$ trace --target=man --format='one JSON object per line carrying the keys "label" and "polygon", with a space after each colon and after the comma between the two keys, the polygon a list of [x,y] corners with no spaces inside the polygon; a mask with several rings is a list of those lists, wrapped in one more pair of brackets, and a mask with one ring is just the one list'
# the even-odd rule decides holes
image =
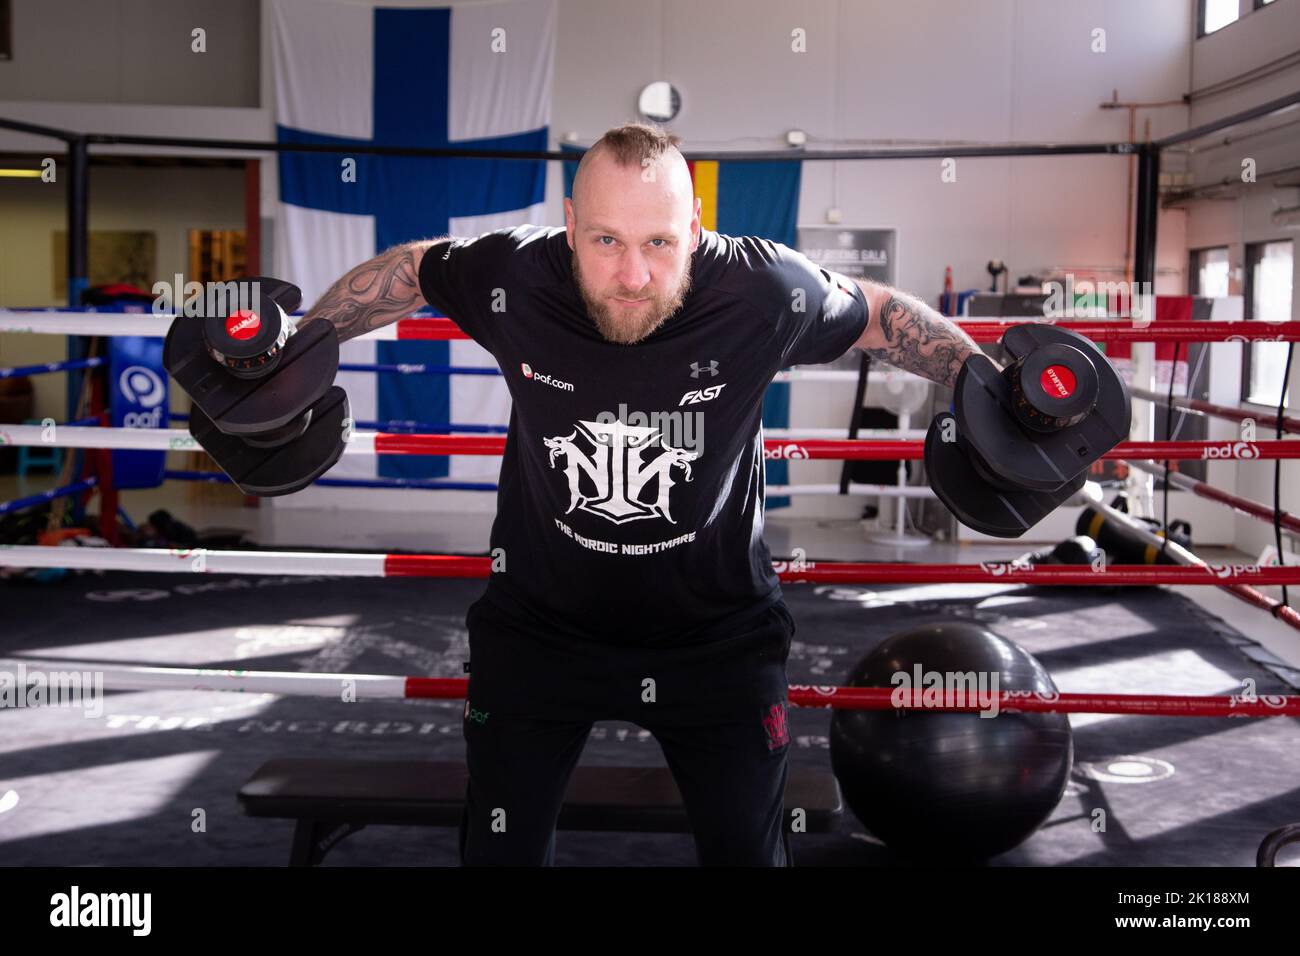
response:
{"label": "man", "polygon": [[783,366],[832,362],[854,345],[889,363],[949,386],[975,344],[954,325],[896,290],[827,273],[793,250],[763,239],[727,237],[704,229],[678,138],[654,127],[634,123],[611,130],[583,155],[565,209],[566,229],[523,226],[465,239],[424,240],[392,249],[344,276],[309,313],[330,319],[344,340],[401,318],[428,300],[495,356],[514,398],[490,546],[505,562],[467,614],[472,667],[464,723],[470,782],[460,848],[465,864],[553,863],[555,822],[569,777],[595,720],[633,721],[656,736],[681,791],[702,864],[789,865],[783,805],[788,747],[786,659],[795,630],[763,539],[764,493],[761,406],[765,389]]}

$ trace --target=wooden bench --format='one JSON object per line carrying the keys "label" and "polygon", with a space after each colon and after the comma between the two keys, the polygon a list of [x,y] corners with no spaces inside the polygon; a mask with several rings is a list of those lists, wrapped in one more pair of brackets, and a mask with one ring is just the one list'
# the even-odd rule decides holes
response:
{"label": "wooden bench", "polygon": [[[289,866],[311,866],[319,864],[332,846],[368,825],[408,825],[459,828],[465,801],[468,773],[464,763],[353,759],[279,758],[265,762],[239,790],[237,799],[246,816],[296,820]],[[614,832],[690,833],[690,825],[675,782],[666,767],[578,766],[572,775],[556,829]],[[829,832],[843,810],[839,785],[830,771],[789,768],[785,806],[806,811],[806,832]]]}

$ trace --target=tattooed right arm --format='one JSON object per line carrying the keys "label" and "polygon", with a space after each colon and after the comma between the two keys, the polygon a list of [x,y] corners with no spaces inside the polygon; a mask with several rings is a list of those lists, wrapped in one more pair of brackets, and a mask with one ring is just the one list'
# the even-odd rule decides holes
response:
{"label": "tattooed right arm", "polygon": [[868,307],[868,324],[856,345],[877,359],[950,388],[954,387],[957,375],[967,358],[979,351],[979,346],[951,319],[941,315],[923,302],[892,287],[869,280],[854,280],[861,288]]}
{"label": "tattooed right arm", "polygon": [[335,283],[305,315],[303,321],[319,317],[330,321],[336,328],[340,341],[345,341],[404,318],[426,303],[419,286],[419,269],[425,251],[438,240],[422,240],[394,247],[354,268]]}

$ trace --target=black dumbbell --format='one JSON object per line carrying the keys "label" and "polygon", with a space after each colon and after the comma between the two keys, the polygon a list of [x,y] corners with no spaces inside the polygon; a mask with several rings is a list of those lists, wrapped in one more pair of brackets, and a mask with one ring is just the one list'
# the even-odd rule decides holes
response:
{"label": "black dumbbell", "polygon": [[262,496],[287,495],[307,486],[337,462],[347,445],[351,422],[346,391],[332,384],[339,365],[339,341],[333,324],[319,317],[296,326],[290,314],[302,302],[299,288],[277,279],[258,277],[238,283],[247,296],[214,314],[201,317],[177,316],[167,334],[163,365],[193,401],[188,431],[243,493]]}

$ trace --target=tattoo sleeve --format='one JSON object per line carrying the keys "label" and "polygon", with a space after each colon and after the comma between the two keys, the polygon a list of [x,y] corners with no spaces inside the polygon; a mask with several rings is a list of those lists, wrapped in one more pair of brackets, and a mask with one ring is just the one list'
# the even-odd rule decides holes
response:
{"label": "tattoo sleeve", "polygon": [[878,321],[880,344],[863,350],[877,359],[950,388],[954,385],[959,370],[969,355],[978,350],[978,345],[953,322],[922,302],[893,288],[880,286]]}
{"label": "tattoo sleeve", "polygon": [[303,319],[324,318],[335,326],[340,340],[345,341],[404,318],[424,303],[418,282],[419,265],[424,253],[435,240],[427,240],[396,246],[354,268],[335,283],[305,315]]}

